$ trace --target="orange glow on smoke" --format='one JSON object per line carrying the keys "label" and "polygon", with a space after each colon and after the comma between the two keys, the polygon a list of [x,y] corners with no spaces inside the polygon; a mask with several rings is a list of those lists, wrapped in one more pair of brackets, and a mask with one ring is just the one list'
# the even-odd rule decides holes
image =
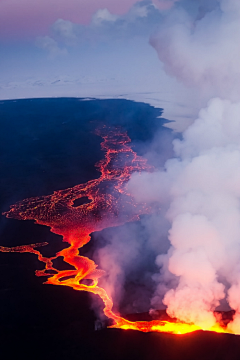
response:
{"label": "orange glow on smoke", "polygon": [[[79,249],[89,242],[91,233],[109,227],[118,226],[130,221],[138,220],[140,215],[150,211],[145,204],[136,203],[132,197],[126,192],[125,185],[133,172],[147,170],[151,168],[146,164],[146,160],[138,156],[129,146],[130,140],[126,133],[116,130],[112,131],[105,128],[98,133],[103,139],[101,146],[106,153],[105,158],[96,165],[101,173],[99,178],[64,190],[56,191],[51,195],[27,199],[12,206],[10,210],[4,214],[8,217],[23,220],[34,220],[39,224],[49,226],[52,232],[63,236],[63,241],[68,243],[69,247],[59,252],[53,257],[49,258],[43,257],[41,253],[37,248],[48,244],[44,243],[13,247],[0,247],[0,252],[29,252],[37,255],[39,260],[45,264],[45,269],[36,271],[36,276],[48,276],[47,284],[67,286],[79,291],[87,291],[99,295],[105,305],[104,314],[116,323],[110,328],[130,329],[145,332],[165,332],[177,334],[183,334],[199,330],[199,326],[177,322],[159,321],[161,320],[131,322],[112,312],[113,302],[104,289],[98,286],[98,280],[105,272],[98,269],[95,262],[79,254]],[[53,260],[59,257],[63,257],[64,261],[73,266],[76,270],[65,270],[61,271],[53,267]],[[74,206],[74,200],[87,197],[91,202],[78,206]],[[205,331],[228,332],[219,325]],[[92,280],[92,285],[87,285],[81,282],[85,279]]]}

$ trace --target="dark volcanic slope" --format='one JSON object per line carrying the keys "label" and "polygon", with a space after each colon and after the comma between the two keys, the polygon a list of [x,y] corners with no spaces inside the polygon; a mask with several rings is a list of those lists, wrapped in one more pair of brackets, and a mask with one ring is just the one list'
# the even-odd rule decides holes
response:
{"label": "dark volcanic slope", "polygon": [[[198,332],[200,333],[181,336],[162,334],[145,334],[137,332],[105,329],[100,331],[94,331],[95,315],[90,306],[89,295],[85,293],[80,293],[68,288],[46,285],[42,285],[43,279],[35,277],[34,270],[42,267],[33,254],[0,253],[0,359],[28,358],[33,360],[44,359],[107,359],[111,360],[124,359],[175,359],[204,360],[239,359],[240,349],[240,341],[238,336]],[[94,129],[101,124],[112,125],[121,125],[130,135],[138,152],[150,142],[157,129],[161,130],[165,138],[169,138],[169,144],[165,142],[164,148],[168,157],[171,150],[171,131],[162,127],[164,120],[158,118],[162,111],[145,104],[124,100],[100,100],[84,101],[68,98],[66,99],[37,99],[0,102],[0,157],[1,167],[0,190],[0,211],[7,211],[10,204],[31,196],[47,195],[55,190],[67,188],[94,178],[99,175],[93,165],[103,157],[100,147],[101,139],[93,133]],[[50,256],[64,246],[60,237],[49,232],[48,228],[28,222],[7,219],[1,215],[0,220],[0,245],[7,247],[45,241],[49,242],[49,246],[44,249],[45,255]],[[62,266],[60,258],[56,265],[60,270]]]}
{"label": "dark volcanic slope", "polygon": [[[135,150],[139,151],[142,146],[152,140],[157,129],[161,129],[165,137],[170,134],[171,130],[161,127],[167,120],[158,117],[162,114],[162,109],[157,109],[149,105],[126,100],[94,100],[88,101],[72,98],[61,98],[59,99],[39,99],[0,101],[0,155],[1,169],[0,190],[2,197],[0,205],[6,207],[11,203],[26,197],[51,193],[55,190],[73,186],[87,181],[99,175],[94,166],[103,156],[100,147],[101,138],[94,133],[95,129],[102,125],[122,126],[126,131],[135,144]],[[165,142],[164,147],[166,151],[167,144]]]}
{"label": "dark volcanic slope", "polygon": [[48,360],[53,359],[75,360],[79,359],[100,360],[187,360],[238,360],[240,351],[240,340],[239,336],[224,334],[209,333],[200,331],[195,333],[184,335],[177,335],[153,333],[143,333],[132,331],[125,331],[113,329],[109,329],[92,332],[82,328],[78,322],[74,322],[66,327],[59,327],[54,329],[48,328],[44,330],[34,329],[30,332],[25,329],[19,329],[19,333],[8,330],[6,331],[1,331],[1,353],[4,354],[4,359],[12,359],[25,356],[24,358],[37,360],[44,359]]}

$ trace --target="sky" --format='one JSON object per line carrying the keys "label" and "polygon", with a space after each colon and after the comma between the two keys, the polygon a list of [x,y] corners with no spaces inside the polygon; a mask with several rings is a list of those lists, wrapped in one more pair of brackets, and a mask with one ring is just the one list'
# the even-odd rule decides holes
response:
{"label": "sky", "polygon": [[109,98],[126,98],[139,101],[143,101],[165,109],[164,117],[177,120],[177,130],[185,128],[197,112],[200,105],[196,94],[193,89],[183,91],[183,85],[173,77],[166,74],[156,52],[149,40],[171,9],[178,5],[179,1],[161,0],[68,0],[0,0],[0,50],[1,54],[0,63],[1,68],[0,99],[9,99],[37,97],[67,96]]}
{"label": "sky", "polygon": [[[139,0],[87,0],[31,0],[0,0],[0,31],[2,39],[9,39],[27,37],[27,38],[41,34],[42,35],[46,35],[49,29],[54,22],[60,18],[64,18],[77,24],[84,24],[86,25],[90,23],[93,15],[100,9],[106,9],[112,14],[120,16],[125,14],[130,10],[132,6],[141,1]],[[160,9],[167,9],[172,6],[173,1],[165,0],[162,1],[156,0],[152,3]]]}

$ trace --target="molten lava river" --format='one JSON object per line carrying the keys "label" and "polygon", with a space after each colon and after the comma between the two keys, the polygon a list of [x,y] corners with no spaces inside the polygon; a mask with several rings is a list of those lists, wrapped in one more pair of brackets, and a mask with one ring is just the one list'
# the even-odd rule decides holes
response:
{"label": "molten lava river", "polygon": [[[79,249],[89,242],[91,233],[109,227],[118,226],[130,221],[138,220],[139,215],[152,211],[144,204],[136,203],[132,197],[126,192],[125,186],[133,172],[138,172],[150,170],[145,160],[136,154],[129,145],[130,139],[127,134],[117,129],[112,130],[104,128],[97,133],[103,138],[101,146],[105,153],[105,158],[96,165],[101,173],[99,178],[64,190],[56,191],[51,195],[26,199],[12,206],[8,212],[4,213],[7,217],[22,220],[35,220],[37,224],[48,225],[53,233],[62,235],[63,241],[68,243],[69,247],[59,252],[53,257],[48,258],[43,256],[37,248],[47,245],[47,242],[13,247],[0,247],[0,252],[28,252],[37,255],[39,260],[45,264],[45,269],[36,271],[36,276],[47,276],[48,280],[44,283],[71,287],[76,290],[90,292],[99,296],[104,303],[104,313],[108,318],[113,320],[114,324],[111,328],[130,329],[145,332],[165,332],[177,334],[189,333],[201,329],[196,325],[183,323],[176,321],[171,322],[158,320],[130,322],[112,311],[113,303],[106,291],[98,285],[98,280],[105,272],[98,269],[95,262],[79,254]],[[76,270],[59,270],[53,267],[53,260],[59,257],[63,257],[65,263],[72,265]],[[74,201],[81,198],[88,198],[90,202],[77,206],[74,205]],[[226,329],[217,324],[213,328],[204,330],[220,332],[227,332]],[[86,285],[85,278],[91,285]]]}

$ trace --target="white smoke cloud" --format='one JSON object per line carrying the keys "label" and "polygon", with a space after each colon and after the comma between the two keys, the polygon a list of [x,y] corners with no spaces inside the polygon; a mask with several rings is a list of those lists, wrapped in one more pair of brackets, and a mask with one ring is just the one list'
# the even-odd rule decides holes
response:
{"label": "white smoke cloud", "polygon": [[196,88],[203,102],[208,99],[208,105],[200,111],[197,119],[182,133],[182,139],[173,140],[175,156],[167,161],[163,170],[158,170],[151,174],[133,175],[127,187],[137,200],[152,203],[157,201],[168,208],[165,216],[170,222],[169,239],[171,246],[167,254],[158,256],[156,262],[161,271],[154,276],[157,286],[152,302],[153,307],[158,308],[162,299],[170,315],[183,321],[195,323],[208,330],[216,322],[213,312],[221,303],[224,298],[236,313],[233,323],[229,323],[229,329],[240,334],[240,163],[240,40],[240,2],[236,0],[222,0],[215,3],[215,7],[194,14],[180,6],[183,2],[178,2],[172,10],[168,12],[160,29],[150,40],[167,72],[189,87]]}
{"label": "white smoke cloud", "polygon": [[217,98],[211,100],[206,108],[200,111],[199,117],[183,134],[182,140],[177,139],[173,141],[175,157],[167,161],[163,171],[157,171],[151,174],[133,175],[128,185],[129,189],[138,201],[146,201],[150,203],[154,201],[164,204],[168,203],[169,207],[166,213],[166,217],[172,224],[169,233],[171,247],[168,253],[157,258],[157,264],[161,267],[165,262],[165,270],[161,268],[161,276],[155,278],[159,283],[152,302],[155,307],[159,306],[157,299],[162,297],[162,284],[168,282],[169,271],[178,278],[178,285],[166,292],[163,300],[169,314],[187,322],[193,322],[205,328],[211,327],[214,323],[215,319],[212,312],[226,295],[230,306],[239,313],[231,327],[239,334],[240,302],[239,298],[240,280],[240,144],[240,104]]}
{"label": "white smoke cloud", "polygon": [[214,10],[209,11],[199,18],[199,11],[196,18],[193,18],[191,13],[177,6],[167,15],[162,23],[158,32],[150,38],[150,42],[157,52],[160,60],[163,62],[166,72],[191,87],[197,87],[199,91],[199,95],[206,100],[213,96],[219,96],[237,102],[240,98],[240,49],[239,45],[240,39],[240,23],[239,19],[240,9],[240,2],[235,0],[222,0],[219,5]]}

